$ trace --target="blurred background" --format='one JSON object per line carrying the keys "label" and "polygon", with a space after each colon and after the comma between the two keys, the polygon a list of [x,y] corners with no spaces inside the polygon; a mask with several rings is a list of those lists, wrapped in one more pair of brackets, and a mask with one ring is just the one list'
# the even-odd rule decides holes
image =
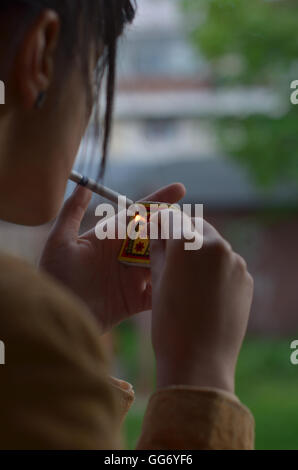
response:
{"label": "blurred background", "polygon": [[[137,19],[121,41],[114,132],[105,183],[134,199],[145,195],[166,184],[176,181],[182,181],[187,189],[186,203],[204,203],[206,219],[216,226],[246,260],[255,280],[255,295],[248,333],[239,361],[237,373],[237,395],[252,410],[256,419],[256,445],[258,449],[298,449],[298,368],[290,363],[290,342],[298,337],[298,212],[298,107],[290,103],[290,83],[298,78],[298,3],[293,0],[139,0]],[[150,312],[145,312],[134,319],[126,322],[106,338],[115,375],[134,384],[137,397],[125,424],[126,444],[133,449],[140,431],[142,419],[148,398],[154,389],[154,361],[150,340]],[[1,249],[24,257],[36,263],[50,227],[45,226],[32,229],[1,223],[0,232]],[[91,157],[89,137],[79,152],[75,168],[95,178],[98,169]],[[100,198],[94,198],[83,228],[95,225],[94,207],[101,202]],[[74,188],[70,183],[66,194]]]}

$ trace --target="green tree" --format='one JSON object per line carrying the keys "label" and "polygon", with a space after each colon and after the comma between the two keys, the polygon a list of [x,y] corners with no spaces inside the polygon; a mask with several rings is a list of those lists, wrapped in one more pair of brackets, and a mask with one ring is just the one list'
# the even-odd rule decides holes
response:
{"label": "green tree", "polygon": [[255,87],[265,87],[277,94],[282,104],[279,111],[270,115],[264,113],[234,118],[217,119],[218,133],[225,151],[250,169],[258,182],[266,186],[280,180],[298,179],[298,105],[291,104],[290,99],[291,94],[290,83],[298,78],[298,0],[183,0],[184,10],[194,24],[191,36],[194,45],[209,62],[214,87],[236,86]]}

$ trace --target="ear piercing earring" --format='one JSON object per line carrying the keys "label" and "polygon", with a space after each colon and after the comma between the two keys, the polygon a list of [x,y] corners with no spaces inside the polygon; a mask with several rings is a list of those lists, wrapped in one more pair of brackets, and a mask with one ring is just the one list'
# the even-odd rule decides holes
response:
{"label": "ear piercing earring", "polygon": [[38,96],[35,103],[35,108],[40,109],[41,109],[45,101],[46,97],[46,93],[45,91],[41,91]]}

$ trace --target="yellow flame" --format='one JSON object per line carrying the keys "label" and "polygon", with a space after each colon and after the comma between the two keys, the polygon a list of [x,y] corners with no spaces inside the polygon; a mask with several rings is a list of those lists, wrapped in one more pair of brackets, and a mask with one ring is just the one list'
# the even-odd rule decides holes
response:
{"label": "yellow flame", "polygon": [[138,215],[136,215],[135,217],[135,221],[136,223],[143,222],[141,223],[146,223],[146,221],[142,216]]}

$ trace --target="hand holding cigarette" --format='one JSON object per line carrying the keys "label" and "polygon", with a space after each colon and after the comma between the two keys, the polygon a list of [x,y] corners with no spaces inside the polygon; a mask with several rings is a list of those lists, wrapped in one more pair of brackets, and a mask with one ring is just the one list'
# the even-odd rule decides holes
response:
{"label": "hand holding cigarette", "polygon": [[[40,266],[70,289],[85,302],[100,323],[103,331],[107,331],[128,317],[145,310],[151,309],[151,274],[149,269],[136,267],[128,267],[118,262],[118,256],[123,240],[114,240],[108,239],[101,241],[96,237],[94,228],[81,236],[78,235],[81,222],[86,211],[92,195],[91,191],[82,186],[77,186],[73,194],[64,205],[52,230],[41,257]],[[175,203],[185,196],[185,188],[180,184],[172,184],[146,197],[145,200]]]}

